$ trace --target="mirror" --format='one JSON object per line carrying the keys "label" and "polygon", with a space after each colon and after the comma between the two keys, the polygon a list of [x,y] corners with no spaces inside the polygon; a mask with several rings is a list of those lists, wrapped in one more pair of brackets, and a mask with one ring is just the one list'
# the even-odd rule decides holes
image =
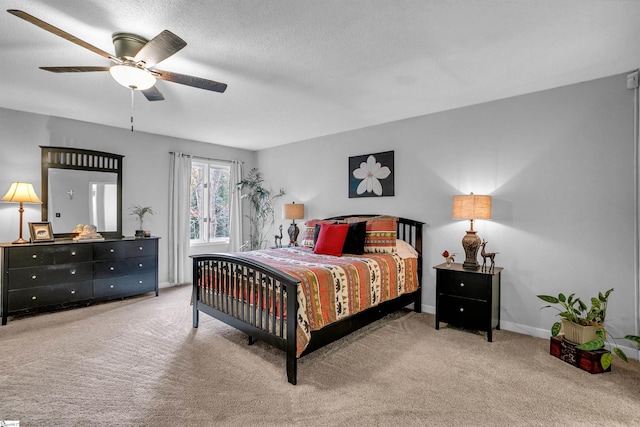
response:
{"label": "mirror", "polygon": [[95,151],[62,147],[42,147],[42,220],[51,222],[55,237],[73,237],[72,232],[78,224],[92,224],[97,227],[97,231],[106,238],[122,237],[121,226],[122,222],[121,203],[122,198],[121,189],[121,164],[123,156]]}
{"label": "mirror", "polygon": [[96,225],[97,229],[101,231],[117,231],[117,175],[112,173],[59,169],[50,169],[48,176],[48,202],[49,219],[54,230],[65,233],[72,232],[79,223]]}

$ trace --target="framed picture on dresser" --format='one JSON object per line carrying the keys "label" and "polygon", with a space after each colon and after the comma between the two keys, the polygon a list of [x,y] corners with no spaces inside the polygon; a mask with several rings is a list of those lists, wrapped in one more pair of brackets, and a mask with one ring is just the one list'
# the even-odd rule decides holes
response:
{"label": "framed picture on dresser", "polygon": [[29,228],[31,240],[32,243],[53,241],[54,237],[51,224],[50,222],[29,222]]}

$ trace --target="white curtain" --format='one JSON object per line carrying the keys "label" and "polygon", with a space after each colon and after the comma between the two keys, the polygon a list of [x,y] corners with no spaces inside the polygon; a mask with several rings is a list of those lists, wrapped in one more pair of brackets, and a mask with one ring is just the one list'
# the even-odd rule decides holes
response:
{"label": "white curtain", "polygon": [[231,188],[230,207],[230,233],[229,252],[238,252],[243,243],[242,236],[242,221],[243,215],[242,211],[241,194],[240,190],[235,185],[242,180],[242,163],[237,161],[232,161],[230,169],[230,184]]}
{"label": "white curtain", "polygon": [[171,161],[169,191],[169,234],[168,238],[169,252],[169,282],[173,284],[182,284],[191,282],[192,270],[189,256],[190,244],[190,203],[189,199],[190,193],[191,161],[190,156],[179,153],[171,153]]}

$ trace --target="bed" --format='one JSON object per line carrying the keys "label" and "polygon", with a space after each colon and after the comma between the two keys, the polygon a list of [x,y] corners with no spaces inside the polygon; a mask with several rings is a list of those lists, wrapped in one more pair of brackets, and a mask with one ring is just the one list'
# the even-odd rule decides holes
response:
{"label": "bed", "polygon": [[[246,333],[250,344],[259,339],[285,351],[287,380],[293,385],[297,383],[297,359],[360,328],[392,312],[412,304],[415,311],[421,312],[422,252],[422,222],[403,218],[375,215],[346,215],[317,220],[306,221],[302,246],[269,249],[249,252],[193,255],[193,327],[198,328],[200,312],[209,315]],[[328,254],[318,249],[326,246],[329,229],[339,229],[341,234],[348,227],[347,243],[356,234],[366,240],[364,254],[355,249],[336,254]]]}

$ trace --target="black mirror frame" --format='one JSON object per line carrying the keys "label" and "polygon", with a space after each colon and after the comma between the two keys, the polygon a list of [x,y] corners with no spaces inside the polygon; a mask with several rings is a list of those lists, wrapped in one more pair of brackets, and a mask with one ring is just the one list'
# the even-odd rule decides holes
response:
{"label": "black mirror frame", "polygon": [[[122,238],[122,160],[124,156],[116,154],[92,150],[65,147],[41,146],[41,186],[42,204],[41,213],[42,221],[49,221],[48,216],[48,192],[49,168],[102,172],[117,173],[117,227],[116,231],[99,231],[106,238]],[[53,233],[56,238],[70,238],[75,235],[72,233]]]}

